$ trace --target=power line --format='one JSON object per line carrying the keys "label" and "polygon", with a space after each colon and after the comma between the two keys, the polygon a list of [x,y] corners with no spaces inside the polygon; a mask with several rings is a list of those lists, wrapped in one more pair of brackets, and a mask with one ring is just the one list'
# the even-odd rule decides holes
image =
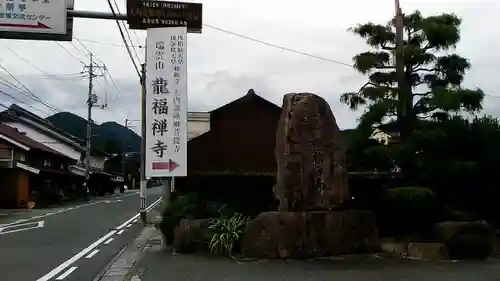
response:
{"label": "power line", "polygon": [[126,116],[132,115],[131,114],[132,111],[129,108],[128,111],[123,100],[120,96],[120,92],[116,83],[108,68],[105,68],[105,71],[108,75],[110,79],[109,79],[116,92],[116,95],[119,101],[122,105],[123,112],[124,112]]}
{"label": "power line", "polygon": [[293,49],[278,45],[247,36],[243,35],[233,32],[214,26],[206,24],[203,25],[205,26],[215,30],[238,37],[258,43],[279,49],[290,52],[317,59],[322,60],[341,65],[351,67],[353,67],[353,65],[345,62],[338,61],[324,57],[319,56],[308,53]]}
{"label": "power line", "polygon": [[35,107],[24,102],[10,94],[7,93],[1,90],[0,89],[0,93],[5,95],[20,103],[25,105],[30,108],[34,110],[36,110],[46,115],[47,116],[51,115],[50,114]]}
{"label": "power line", "polygon": [[[132,46],[133,42],[131,38],[129,30],[126,27],[125,23],[121,21],[120,21],[123,26],[124,31],[125,29],[125,33],[127,36],[129,41]],[[139,57],[135,48],[132,48],[132,50],[134,53],[136,57],[139,62],[141,61]],[[116,7],[117,12],[120,13],[120,10],[118,5],[116,1],[117,0],[113,0],[114,3]]]}
{"label": "power line", "polygon": [[[78,38],[80,41],[92,43],[104,45],[114,46],[119,47],[125,47],[125,45],[123,44],[107,42],[93,40],[87,39]],[[144,48],[144,46],[138,45],[129,45],[129,47],[134,48]]]}
{"label": "power line", "polygon": [[[72,37],[84,48],[87,53],[88,54],[92,54],[92,55],[99,63],[104,65],[105,63],[99,58],[91,51],[90,50],[86,45],[79,41],[79,39],[74,36]],[[74,46],[75,48],[77,47],[75,46]]]}
{"label": "power line", "polygon": [[[34,97],[29,96],[29,94],[25,92],[18,86],[4,79],[0,79],[1,80],[4,82],[0,82],[0,84],[4,85],[5,86],[9,89],[13,90],[35,101],[35,102],[42,103],[38,100],[33,98]],[[0,92],[5,94],[5,95],[9,96],[14,99],[28,106],[28,107],[32,107],[31,106],[20,100],[12,96],[11,95],[0,90]],[[38,111],[46,114],[47,115],[51,115],[39,109],[35,108],[33,108]]]}
{"label": "power line", "polygon": [[30,94],[31,96],[36,98],[36,100],[44,105],[54,112],[56,113],[61,111],[63,110],[61,110],[55,106],[44,101],[39,97],[35,94],[13,75],[6,67],[1,64],[0,63],[0,68],[1,68],[6,72],[18,83],[26,90],[26,92]]}
{"label": "power line", "polygon": [[[135,61],[128,45],[127,41],[125,37],[122,29],[120,25],[119,20],[116,20],[116,22],[118,26],[122,40],[124,43],[130,58],[133,64],[139,78],[141,79],[141,73]],[[111,0],[107,0],[108,3],[112,13],[116,19],[116,13],[111,2]]]}
{"label": "power line", "polygon": [[[353,67],[353,65],[348,63],[335,60],[329,58],[316,55],[298,50],[282,46],[269,42],[268,42],[234,32],[208,24],[204,24],[206,27],[234,36],[251,41],[271,47],[290,52],[305,56],[312,58],[321,60],[349,67]],[[95,40],[85,39],[79,39],[79,40],[97,44],[113,46],[120,47],[127,47],[127,45],[117,43],[105,42]],[[138,45],[128,45],[129,47],[136,48],[144,48],[144,46]]]}
{"label": "power line", "polygon": [[[3,47],[22,60],[37,70],[41,72],[51,78],[56,80],[61,79],[69,78],[71,79],[73,77],[63,77],[54,75],[47,72],[39,67],[35,65],[25,58],[16,52],[12,50],[12,49],[5,45],[3,45]],[[82,75],[79,73],[78,73],[81,79]],[[70,75],[74,75],[72,74],[67,74]]]}
{"label": "power line", "polygon": [[57,45],[61,48],[71,56],[73,57],[77,60],[82,64],[85,65],[85,63],[79,58],[71,52],[59,42],[57,41],[55,41]]}
{"label": "power line", "polygon": [[[102,76],[105,76],[105,72],[107,72],[116,90],[117,90],[116,95],[119,100],[122,104],[124,107],[124,103],[119,94],[120,93],[114,81],[113,77],[109,71],[109,70],[104,62],[100,59],[95,56],[96,55],[92,53],[89,48],[86,47],[78,38],[74,37],[79,43],[81,45],[85,48],[86,52],[87,51],[100,62],[103,66],[103,67],[98,69],[102,71]],[[126,113],[127,110],[123,107],[122,109],[124,110],[125,115],[129,115],[131,113]]]}

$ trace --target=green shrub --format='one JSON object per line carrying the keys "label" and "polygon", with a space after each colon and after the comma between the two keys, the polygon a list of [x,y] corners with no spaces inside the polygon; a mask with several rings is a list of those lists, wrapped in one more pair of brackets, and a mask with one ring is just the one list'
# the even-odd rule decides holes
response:
{"label": "green shrub", "polygon": [[230,217],[223,216],[213,219],[209,228],[213,231],[213,235],[209,245],[210,250],[215,253],[232,255],[234,249],[239,245],[246,226],[250,218],[244,216],[240,214],[237,214]]}
{"label": "green shrub", "polygon": [[410,204],[412,205],[421,203],[435,197],[434,193],[431,189],[423,187],[397,187],[399,188],[394,188],[387,191],[386,196],[389,201],[397,202],[405,204]]}
{"label": "green shrub", "polygon": [[387,191],[383,206],[383,213],[382,218],[386,224],[391,228],[392,234],[398,235],[419,234],[431,234],[433,224],[441,220],[442,214],[442,209],[435,194],[431,189],[423,187],[399,187]]}
{"label": "green shrub", "polygon": [[160,229],[165,239],[168,244],[172,243],[174,234],[174,230],[179,224],[181,220],[189,216],[195,216],[197,209],[198,197],[195,193],[191,193],[179,197],[174,200],[170,201],[166,206],[162,214],[162,220],[160,225]]}

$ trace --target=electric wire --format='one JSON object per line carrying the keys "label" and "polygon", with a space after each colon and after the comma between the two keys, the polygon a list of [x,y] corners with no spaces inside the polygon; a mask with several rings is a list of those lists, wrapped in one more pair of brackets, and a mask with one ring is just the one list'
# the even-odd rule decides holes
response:
{"label": "electric wire", "polygon": [[[133,42],[131,38],[129,29],[126,28],[126,24],[125,23],[120,21],[122,24],[123,29],[125,30],[125,34],[127,35],[129,42],[130,40],[130,45],[133,45]],[[135,48],[132,48],[132,50],[136,57],[138,62],[142,61],[141,60],[139,57],[137,52]],[[120,14],[120,10],[118,5],[116,1],[117,0],[113,0],[114,3],[116,8],[116,12],[117,10],[118,14]]]}
{"label": "electric wire", "polygon": [[[119,29],[120,34],[123,42],[124,42],[127,52],[133,64],[139,79],[141,79],[141,73],[135,61],[129,46],[128,45],[128,44],[123,31],[120,25],[118,20],[116,20],[117,25]],[[116,13],[111,2],[111,0],[107,0],[107,1],[112,13],[116,18]]]}
{"label": "electric wire", "polygon": [[46,115],[47,116],[51,115],[50,114],[31,105],[19,99],[12,95],[1,90],[0,89],[0,93],[11,98],[12,99],[32,109],[42,113]]}
{"label": "electric wire", "polygon": [[85,62],[79,58],[71,52],[59,42],[57,41],[55,41],[57,45],[70,55],[73,57],[82,64],[85,65]]}
{"label": "electric wire", "polygon": [[55,106],[51,104],[46,102],[40,98],[40,97],[35,94],[25,85],[10,72],[6,67],[1,64],[0,63],[0,68],[1,68],[15,80],[18,84],[22,86],[26,92],[30,94],[30,97],[46,106],[48,108],[55,113],[61,112],[62,110]]}

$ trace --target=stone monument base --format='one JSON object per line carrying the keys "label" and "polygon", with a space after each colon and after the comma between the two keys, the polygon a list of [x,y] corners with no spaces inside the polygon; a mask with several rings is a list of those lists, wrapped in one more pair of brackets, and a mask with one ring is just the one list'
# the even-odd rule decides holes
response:
{"label": "stone monument base", "polygon": [[288,212],[283,211],[267,212],[261,213],[248,224],[243,237],[242,248],[244,256],[252,258],[285,259],[300,259],[348,254],[376,252],[379,247],[378,234],[375,217],[371,211],[340,210],[328,211]]}

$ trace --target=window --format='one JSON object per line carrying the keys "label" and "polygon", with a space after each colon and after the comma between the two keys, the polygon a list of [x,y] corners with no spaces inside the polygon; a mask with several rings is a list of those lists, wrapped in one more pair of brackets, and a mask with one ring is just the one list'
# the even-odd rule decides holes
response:
{"label": "window", "polygon": [[12,149],[5,148],[1,148],[3,149],[0,149],[0,161],[11,161],[12,159]]}
{"label": "window", "polygon": [[44,166],[47,167],[51,166],[51,163],[49,159],[44,159]]}

